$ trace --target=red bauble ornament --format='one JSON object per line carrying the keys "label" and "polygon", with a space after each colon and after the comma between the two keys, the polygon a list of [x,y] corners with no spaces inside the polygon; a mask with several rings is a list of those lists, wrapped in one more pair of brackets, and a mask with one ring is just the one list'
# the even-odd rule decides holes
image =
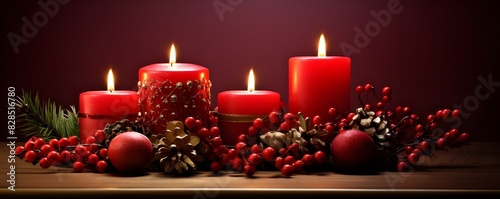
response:
{"label": "red bauble ornament", "polygon": [[349,129],[342,132],[336,136],[332,142],[331,153],[333,157],[334,163],[339,169],[349,171],[366,171],[371,169],[370,166],[374,167],[373,164],[376,158],[376,148],[373,139],[363,131],[353,129]]}
{"label": "red bauble ornament", "polygon": [[143,170],[150,162],[153,154],[153,150],[152,145],[149,139],[144,135],[140,133],[136,132],[125,132],[120,134],[113,138],[109,145],[108,150],[108,156],[109,160],[114,168],[120,172],[139,172]]}

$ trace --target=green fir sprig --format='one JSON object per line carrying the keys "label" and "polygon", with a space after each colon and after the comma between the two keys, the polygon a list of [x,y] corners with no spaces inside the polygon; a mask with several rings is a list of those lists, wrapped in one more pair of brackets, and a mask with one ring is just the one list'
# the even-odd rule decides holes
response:
{"label": "green fir sprig", "polygon": [[16,129],[27,137],[35,136],[47,140],[54,138],[69,137],[74,135],[79,137],[79,124],[78,115],[74,106],[70,106],[71,109],[64,109],[57,105],[49,99],[46,102],[39,100],[38,92],[33,99],[30,93],[23,91],[22,97],[17,96],[16,103],[17,114],[16,121],[19,125]]}

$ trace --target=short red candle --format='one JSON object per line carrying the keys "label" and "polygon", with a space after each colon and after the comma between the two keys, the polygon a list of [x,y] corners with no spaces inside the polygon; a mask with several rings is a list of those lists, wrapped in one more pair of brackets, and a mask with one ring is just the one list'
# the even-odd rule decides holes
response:
{"label": "short red candle", "polygon": [[[317,115],[321,116],[324,122],[333,121],[334,116],[328,114],[328,110],[333,107],[339,112],[346,112],[350,110],[350,84],[351,58],[340,56],[326,56],[324,51],[322,55],[314,56],[305,56],[293,57],[289,59],[289,112],[294,113],[301,112],[304,116],[312,118]],[[323,42],[323,51],[325,47]]]}
{"label": "short red candle", "polygon": [[221,131],[221,137],[224,143],[228,145],[235,145],[237,142],[237,138],[239,134],[247,134],[249,126],[252,126],[254,119],[259,117],[264,119],[273,111],[280,111],[280,95],[276,92],[264,90],[255,90],[251,91],[245,90],[231,90],[229,91],[225,91],[218,94],[218,103],[219,127]]}
{"label": "short red candle", "polygon": [[104,129],[107,124],[110,124],[123,119],[135,120],[139,111],[138,100],[138,95],[136,91],[117,90],[113,91],[89,91],[81,93],[79,97],[79,120],[80,138],[83,142],[88,136],[93,136],[96,131]]}
{"label": "short red candle", "polygon": [[[211,102],[209,71],[207,68],[196,64],[186,63],[175,63],[171,61],[173,63],[158,63],[145,66],[139,69],[139,92],[140,116],[144,118],[145,124],[150,127],[154,134],[166,132],[166,125],[168,121],[177,120],[183,121],[188,117],[193,117],[202,121],[204,125],[208,125]],[[172,44],[171,58],[175,57],[174,48]]]}

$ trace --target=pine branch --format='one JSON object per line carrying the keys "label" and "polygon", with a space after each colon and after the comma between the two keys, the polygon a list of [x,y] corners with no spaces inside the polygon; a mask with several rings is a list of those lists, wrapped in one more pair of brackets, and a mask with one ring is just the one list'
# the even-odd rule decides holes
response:
{"label": "pine branch", "polygon": [[31,93],[23,92],[23,96],[16,99],[16,107],[18,114],[16,117],[16,122],[20,124],[18,130],[27,137],[36,136],[48,140],[54,138],[69,137],[73,135],[79,136],[79,120],[74,106],[70,106],[70,110],[56,106],[55,102],[51,102],[49,98],[46,103],[41,101],[37,93],[34,99],[32,98]]}

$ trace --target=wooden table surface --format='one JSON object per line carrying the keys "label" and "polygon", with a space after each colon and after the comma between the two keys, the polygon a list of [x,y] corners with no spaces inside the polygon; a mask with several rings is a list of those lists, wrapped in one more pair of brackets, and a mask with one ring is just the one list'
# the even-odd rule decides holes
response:
{"label": "wooden table surface", "polygon": [[231,171],[224,171],[220,174],[216,175],[206,171],[201,171],[189,177],[178,177],[159,172],[151,172],[136,176],[126,176],[110,173],[95,173],[88,171],[81,173],[74,173],[71,168],[51,167],[43,170],[39,165],[34,166],[22,160],[16,158],[15,169],[16,192],[9,191],[7,181],[10,163],[7,162],[9,151],[5,142],[1,144],[0,173],[4,176],[1,184],[0,195],[6,195],[10,197],[40,195],[56,197],[70,198],[81,197],[117,195],[134,196],[151,196],[156,195],[206,199],[227,196],[238,196],[238,198],[254,198],[262,196],[274,196],[315,197],[326,196],[330,198],[339,196],[348,198],[373,196],[396,197],[420,197],[429,195],[442,196],[500,197],[500,142],[482,142],[447,151],[437,151],[433,159],[427,158],[423,159],[415,171],[406,173],[396,172],[381,172],[369,175],[357,175],[326,172],[297,175],[287,178],[283,177],[279,171],[257,171],[255,178],[247,178],[244,174]]}

